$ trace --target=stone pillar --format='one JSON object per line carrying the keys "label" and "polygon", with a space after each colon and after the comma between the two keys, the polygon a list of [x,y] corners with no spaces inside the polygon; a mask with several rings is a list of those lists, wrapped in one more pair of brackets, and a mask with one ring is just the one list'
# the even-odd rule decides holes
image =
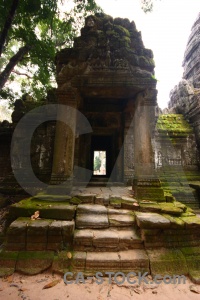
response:
{"label": "stone pillar", "polygon": [[[69,193],[72,187],[74,160],[75,139],[76,125],[76,112],[77,104],[79,100],[79,95],[75,88],[70,87],[65,90],[61,89],[57,91],[57,96],[58,104],[61,104],[62,106],[58,106],[57,117],[56,131],[55,135],[54,152],[52,173],[51,180],[51,185],[54,185],[48,187],[48,192],[54,193],[63,194]],[[66,121],[64,122],[60,120]]]}
{"label": "stone pillar", "polygon": [[136,108],[134,116],[134,156],[135,176],[133,182],[133,189],[135,193],[135,197],[140,200],[148,200],[163,201],[165,200],[163,190],[160,186],[160,182],[155,173],[154,153],[152,147],[152,137],[154,133],[155,119],[155,113],[157,89],[148,89],[143,92],[138,94],[136,101]]}

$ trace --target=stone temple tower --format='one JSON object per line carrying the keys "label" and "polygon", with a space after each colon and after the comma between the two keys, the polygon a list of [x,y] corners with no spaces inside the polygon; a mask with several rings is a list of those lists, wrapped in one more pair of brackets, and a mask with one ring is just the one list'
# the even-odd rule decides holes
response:
{"label": "stone temple tower", "polygon": [[[89,169],[92,173],[92,178],[97,177],[94,173],[94,153],[100,151],[105,152],[106,158],[104,177],[113,182],[125,182],[131,179],[142,180],[141,190],[144,186],[151,187],[156,181],[156,188],[159,182],[153,179],[154,157],[151,143],[151,139],[155,124],[155,109],[157,102],[156,80],[154,78],[154,64],[152,51],[144,47],[141,37],[141,33],[137,31],[135,24],[127,19],[114,18],[103,14],[86,17],[85,24],[81,31],[81,36],[75,38],[73,48],[67,48],[58,53],[56,58],[58,87],[57,92],[57,99],[59,104],[63,104],[67,107],[58,112],[58,119],[67,117],[71,129],[61,122],[57,122],[51,183],[56,185],[66,181],[72,182],[72,178],[81,182],[85,182]],[[79,133],[83,126],[74,110],[80,111],[86,118],[91,126],[91,132],[86,134]],[[74,112],[68,113],[68,107],[72,107]],[[74,172],[75,166],[79,167],[78,172]],[[71,133],[76,129],[76,134]]]}
{"label": "stone temple tower", "polygon": [[192,27],[190,36],[189,37],[184,57],[183,65],[184,69],[184,73],[183,75],[184,79],[188,80],[192,82],[195,88],[200,88],[200,13],[199,13],[197,18]]}

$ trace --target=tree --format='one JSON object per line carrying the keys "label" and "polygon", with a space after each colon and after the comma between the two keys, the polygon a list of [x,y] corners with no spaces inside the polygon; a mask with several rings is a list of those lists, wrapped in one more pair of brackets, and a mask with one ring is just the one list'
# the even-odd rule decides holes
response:
{"label": "tree", "polygon": [[[35,98],[39,99],[45,96],[47,90],[50,89],[55,82],[55,70],[54,59],[57,51],[71,43],[86,15],[100,10],[94,0],[73,0],[74,6],[71,11],[65,12],[62,5],[62,0],[1,0],[0,5],[0,27],[2,30],[0,33],[0,99],[14,99],[18,96],[13,92],[12,83],[19,82],[21,91],[20,94],[29,93]],[[152,4],[154,0],[141,0],[142,8],[146,11],[152,10]]]}
{"label": "tree", "polygon": [[74,6],[71,11],[65,12],[61,9],[62,3],[56,0],[2,0],[0,6],[0,15],[5,17],[0,19],[0,28],[2,28],[0,35],[0,97],[4,99],[14,97],[10,88],[5,85],[15,80],[20,77],[22,94],[31,91],[36,98],[44,96],[45,92],[50,88],[55,77],[55,69],[54,60],[56,52],[71,42],[77,30],[78,25],[86,14],[99,10],[94,0],[74,0]]}
{"label": "tree", "polygon": [[100,160],[99,156],[95,156],[94,163],[94,171],[98,171],[96,170],[100,171],[101,163],[101,158]]}

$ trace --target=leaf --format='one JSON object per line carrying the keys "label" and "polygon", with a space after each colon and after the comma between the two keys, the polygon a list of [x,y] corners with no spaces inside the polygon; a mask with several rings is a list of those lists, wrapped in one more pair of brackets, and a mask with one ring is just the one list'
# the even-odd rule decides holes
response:
{"label": "leaf", "polygon": [[6,280],[7,282],[11,283],[13,280],[13,275],[11,275],[7,277]]}
{"label": "leaf", "polygon": [[25,288],[19,288],[18,291],[23,291],[21,292],[26,291],[30,289]]}
{"label": "leaf", "polygon": [[199,290],[196,286],[192,285],[189,287],[191,289],[189,290],[195,293],[200,294],[200,288]]}
{"label": "leaf", "polygon": [[59,283],[60,282],[60,278],[59,280],[55,280],[51,282],[48,284],[46,284],[43,288],[43,289],[47,289],[53,287]]}
{"label": "leaf", "polygon": [[31,216],[31,220],[34,220],[39,218],[39,211],[37,211],[34,213],[35,214]]}
{"label": "leaf", "polygon": [[67,256],[70,260],[72,257],[72,256],[71,252],[67,252]]}

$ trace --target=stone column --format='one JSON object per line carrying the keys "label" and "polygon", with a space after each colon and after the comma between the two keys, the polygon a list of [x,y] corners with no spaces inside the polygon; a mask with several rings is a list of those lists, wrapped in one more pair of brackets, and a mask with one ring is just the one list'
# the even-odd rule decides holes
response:
{"label": "stone column", "polygon": [[52,194],[56,193],[63,194],[70,192],[72,185],[73,174],[74,160],[75,138],[76,126],[76,110],[78,101],[80,97],[75,88],[70,87],[65,90],[63,89],[58,90],[57,93],[58,104],[60,104],[63,106],[58,106],[57,117],[56,131],[55,135],[54,152],[52,173],[51,180],[51,185],[55,185],[47,187]]}
{"label": "stone column", "polygon": [[147,200],[164,201],[164,195],[163,191],[160,186],[160,182],[155,173],[154,153],[152,147],[152,138],[154,133],[155,121],[155,113],[157,89],[148,89],[143,92],[138,94],[136,101],[136,108],[134,116],[134,157],[135,175],[133,183],[133,189],[135,193],[136,198],[140,200]]}

